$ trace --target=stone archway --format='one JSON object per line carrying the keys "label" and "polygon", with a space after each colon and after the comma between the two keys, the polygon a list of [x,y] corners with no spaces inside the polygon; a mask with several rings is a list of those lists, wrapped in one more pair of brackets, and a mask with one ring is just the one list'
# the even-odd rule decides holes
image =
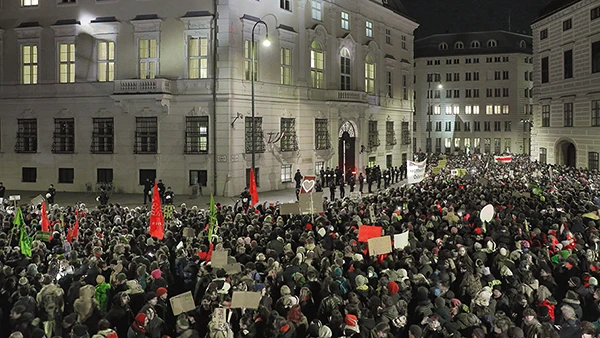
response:
{"label": "stone archway", "polygon": [[349,170],[354,170],[356,167],[356,129],[354,125],[351,121],[345,121],[341,126],[339,130],[338,151],[338,165],[344,174]]}
{"label": "stone archway", "polygon": [[564,165],[572,167],[577,167],[577,152],[576,147],[573,141],[569,139],[562,139],[557,142],[555,146],[555,163],[560,165]]}

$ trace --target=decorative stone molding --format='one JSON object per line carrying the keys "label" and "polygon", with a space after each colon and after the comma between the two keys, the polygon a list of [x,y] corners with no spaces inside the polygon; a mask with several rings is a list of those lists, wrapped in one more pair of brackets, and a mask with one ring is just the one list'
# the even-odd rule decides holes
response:
{"label": "decorative stone molding", "polygon": [[157,18],[155,19],[141,19],[135,20],[135,19],[129,22],[134,26],[134,32],[136,33],[151,32],[155,32],[160,31],[162,21],[164,20]]}
{"label": "decorative stone molding", "polygon": [[315,40],[321,43],[324,51],[327,50],[327,42],[329,35],[329,34],[324,26],[320,24],[318,24],[312,29],[307,29],[308,37],[308,42],[309,48],[311,43]]}
{"label": "decorative stone molding", "polygon": [[279,33],[279,37],[280,41],[285,42],[292,44],[296,44],[297,43],[298,33],[293,30],[293,28],[287,26],[281,25],[280,24],[277,28],[277,32]]}
{"label": "decorative stone molding", "polygon": [[350,53],[352,62],[355,58],[355,52],[357,43],[351,33],[347,33],[343,38],[338,38],[339,47],[338,50],[338,56],[343,48],[347,48]]}
{"label": "decorative stone molding", "polygon": [[97,20],[92,21],[90,24],[91,27],[94,35],[113,34],[118,34],[121,24],[119,21],[108,21],[98,20],[98,17]]}
{"label": "decorative stone molding", "polygon": [[37,39],[35,40],[40,39],[41,35],[42,30],[43,32],[43,27],[39,26],[36,26],[32,27],[20,27],[14,28],[14,29],[17,34],[17,40]]}
{"label": "decorative stone molding", "polygon": [[179,18],[184,24],[184,30],[188,31],[193,30],[207,30],[211,28],[211,24],[213,19],[213,15],[206,12],[205,15],[199,16],[186,16]]}
{"label": "decorative stone molding", "polygon": [[69,24],[56,24],[51,26],[51,27],[54,31],[55,38],[56,37],[73,37],[78,35],[81,26],[79,22],[75,23]]}

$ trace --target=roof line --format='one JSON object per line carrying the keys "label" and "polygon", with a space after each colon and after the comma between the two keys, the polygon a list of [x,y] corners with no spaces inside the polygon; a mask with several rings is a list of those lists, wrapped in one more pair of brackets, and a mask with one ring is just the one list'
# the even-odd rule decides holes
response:
{"label": "roof line", "polygon": [[463,34],[471,34],[490,33],[497,32],[506,33],[514,35],[517,35],[531,38],[532,36],[530,35],[502,30],[489,30],[491,31],[486,31],[466,32],[446,33],[441,33],[430,35],[426,37],[415,40],[415,42],[435,37],[442,36],[456,35]]}
{"label": "roof line", "polygon": [[570,2],[550,12],[538,17],[533,20],[531,24],[533,24],[546,18],[569,7],[583,0],[576,0],[572,2]]}

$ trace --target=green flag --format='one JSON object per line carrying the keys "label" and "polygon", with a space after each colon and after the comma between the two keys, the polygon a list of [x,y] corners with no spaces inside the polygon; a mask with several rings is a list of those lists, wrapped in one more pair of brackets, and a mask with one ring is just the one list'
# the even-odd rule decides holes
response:
{"label": "green flag", "polygon": [[214,229],[215,226],[218,225],[217,217],[217,213],[213,195],[211,194],[210,202],[209,215],[208,239],[210,243],[211,241],[212,243],[212,237]]}
{"label": "green flag", "polygon": [[32,257],[31,245],[32,247],[32,240],[26,232],[25,225],[20,207],[17,207],[17,213],[14,220],[13,224],[19,226],[20,234],[19,246],[20,246],[22,254],[28,257]]}

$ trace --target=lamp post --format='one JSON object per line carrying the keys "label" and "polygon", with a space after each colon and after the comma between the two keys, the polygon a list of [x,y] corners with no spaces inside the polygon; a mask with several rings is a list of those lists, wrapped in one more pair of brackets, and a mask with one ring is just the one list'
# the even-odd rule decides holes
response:
{"label": "lamp post", "polygon": [[[433,92],[431,92],[431,81],[428,81],[428,93],[427,91],[428,103],[427,111],[428,119],[428,136],[427,141],[429,146],[427,150],[428,154],[433,152],[432,151],[432,147],[433,148],[432,144],[431,133],[432,127],[431,120],[431,116],[433,113],[432,103],[433,97]],[[438,83],[437,89],[442,89],[443,87],[441,83]]]}
{"label": "lamp post", "polygon": [[251,156],[251,168],[256,176],[255,167],[255,156],[256,152],[255,137],[255,94],[254,84],[255,80],[255,50],[254,46],[255,40],[254,33],[255,35],[255,29],[258,25],[262,23],[265,27],[266,31],[266,37],[262,44],[266,47],[270,46],[270,41],[268,37],[268,28],[267,24],[263,21],[259,19],[254,25],[252,29],[251,44],[250,48],[251,54],[251,75],[250,73],[251,81],[251,106],[252,124],[251,137],[252,141]]}

